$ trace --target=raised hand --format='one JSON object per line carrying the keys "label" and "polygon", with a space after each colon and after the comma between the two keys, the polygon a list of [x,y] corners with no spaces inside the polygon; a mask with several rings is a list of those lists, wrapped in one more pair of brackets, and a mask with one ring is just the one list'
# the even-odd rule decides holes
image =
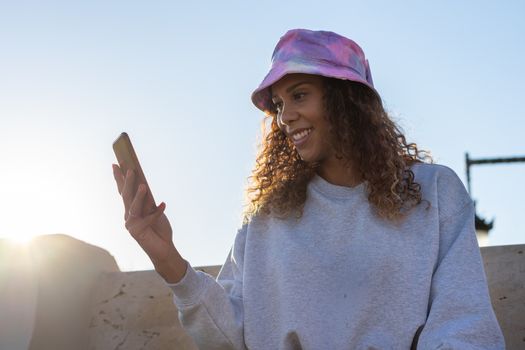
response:
{"label": "raised hand", "polygon": [[169,283],[176,283],[184,276],[186,269],[186,262],[180,255],[173,243],[172,238],[172,229],[168,219],[164,213],[166,205],[162,202],[151,214],[143,215],[143,209],[145,196],[148,190],[145,184],[139,184],[137,191],[134,192],[136,177],[135,173],[130,170],[124,175],[118,165],[113,164],[113,173],[119,192],[123,199],[125,211],[124,215],[125,227],[146,253],[153,263],[157,272]]}

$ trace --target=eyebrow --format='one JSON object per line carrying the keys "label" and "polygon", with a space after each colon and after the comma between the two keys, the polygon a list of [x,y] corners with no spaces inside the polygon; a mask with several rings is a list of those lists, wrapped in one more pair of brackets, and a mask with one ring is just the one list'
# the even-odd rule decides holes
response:
{"label": "eyebrow", "polygon": [[[313,84],[310,82],[306,81],[302,81],[295,84],[294,84],[286,89],[286,93],[288,93],[290,92],[297,87],[303,84]],[[274,97],[278,97],[276,95],[272,95],[272,100]]]}

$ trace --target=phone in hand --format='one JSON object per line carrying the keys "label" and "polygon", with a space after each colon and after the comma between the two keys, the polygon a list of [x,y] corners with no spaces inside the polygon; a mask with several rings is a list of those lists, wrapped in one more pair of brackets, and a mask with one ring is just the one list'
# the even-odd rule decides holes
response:
{"label": "phone in hand", "polygon": [[133,190],[133,194],[137,191],[139,184],[145,184],[147,189],[146,197],[144,203],[142,216],[145,216],[155,211],[156,207],[153,196],[139,162],[138,158],[127,133],[123,132],[119,136],[113,143],[113,149],[119,164],[121,171],[125,175],[129,169],[133,170],[135,174],[135,184]]}

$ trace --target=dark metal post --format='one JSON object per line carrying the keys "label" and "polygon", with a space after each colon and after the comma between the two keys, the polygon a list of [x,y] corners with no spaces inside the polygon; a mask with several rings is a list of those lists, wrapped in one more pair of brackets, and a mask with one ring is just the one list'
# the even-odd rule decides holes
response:
{"label": "dark metal post", "polygon": [[[470,166],[476,164],[487,164],[504,163],[525,162],[525,157],[500,158],[482,159],[470,159],[468,152],[465,153],[466,170],[468,193],[472,199],[471,185]],[[490,223],[479,217],[476,212],[475,217],[475,226],[476,230],[480,230],[488,232],[492,229],[494,222],[494,218]],[[474,207],[476,207],[476,201],[473,199]]]}
{"label": "dark metal post", "polygon": [[469,153],[467,152],[465,153],[466,169],[466,174],[467,180],[468,192],[472,198],[470,179],[470,164]]}
{"label": "dark metal post", "polygon": [[498,158],[476,159],[470,159],[468,152],[465,153],[466,169],[467,181],[468,191],[472,198],[471,189],[470,166],[477,164],[487,164],[506,163],[525,162],[525,157]]}

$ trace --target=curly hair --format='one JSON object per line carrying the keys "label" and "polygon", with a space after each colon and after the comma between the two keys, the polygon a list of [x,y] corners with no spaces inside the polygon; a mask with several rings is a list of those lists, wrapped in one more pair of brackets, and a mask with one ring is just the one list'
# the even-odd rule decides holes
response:
{"label": "curly hair", "polygon": [[[363,84],[344,80],[323,77],[325,118],[329,121],[332,138],[332,145],[338,159],[344,159],[345,163],[354,165],[362,179],[367,182],[368,200],[379,217],[399,222],[414,207],[422,201],[421,186],[414,181],[414,175],[409,166],[415,163],[434,162],[429,151],[418,150],[416,143],[407,143],[404,135],[385,110],[380,97]],[[252,179],[252,184],[245,190],[246,209],[243,214],[243,223],[247,223],[255,215],[259,214],[285,218],[295,212],[297,220],[302,216],[305,202],[307,185],[314,176],[320,164],[316,162],[307,163],[303,161],[291,141],[279,127],[276,118],[277,111],[273,110],[265,116],[261,124],[263,141],[259,146],[255,167],[248,179]],[[269,118],[271,122],[269,133],[266,131]]]}

